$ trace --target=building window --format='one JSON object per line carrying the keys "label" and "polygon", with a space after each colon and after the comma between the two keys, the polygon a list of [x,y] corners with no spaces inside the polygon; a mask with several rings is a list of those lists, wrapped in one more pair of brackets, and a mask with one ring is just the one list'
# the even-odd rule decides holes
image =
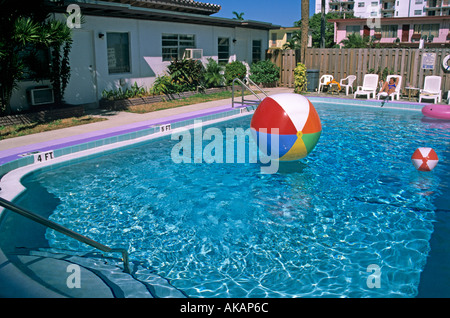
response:
{"label": "building window", "polygon": [[420,16],[422,14],[422,10],[414,10],[414,15],[416,15]]}
{"label": "building window", "polygon": [[430,36],[434,37],[438,37],[439,35],[439,24],[418,24],[414,25],[414,33],[418,33],[422,35],[420,36],[427,36],[427,38],[430,38]]}
{"label": "building window", "polygon": [[382,37],[385,38],[395,38],[397,37],[398,25],[382,25],[381,28]]}
{"label": "building window", "polygon": [[376,0],[375,2],[371,2],[371,6],[374,7],[378,6],[378,2]]}
{"label": "building window", "polygon": [[262,46],[262,41],[260,40],[253,40],[252,45],[252,64],[261,60]]}
{"label": "building window", "polygon": [[218,60],[219,64],[227,64],[230,56],[230,51],[229,38],[218,38]]}
{"label": "building window", "polygon": [[422,4],[423,2],[423,0],[415,0],[415,4]]}
{"label": "building window", "polygon": [[130,66],[130,52],[129,33],[114,33],[110,32],[112,33],[107,33],[107,48],[108,66],[109,74],[125,73],[129,73],[131,69]]}
{"label": "building window", "polygon": [[195,35],[189,34],[162,34],[162,57],[163,61],[169,61],[178,59],[182,59],[185,49],[190,48],[196,48],[195,41]]}
{"label": "building window", "polygon": [[365,3],[363,2],[358,2],[358,7],[364,7],[365,5]]}
{"label": "building window", "polygon": [[351,26],[346,26],[346,34],[347,38],[350,34],[360,34],[360,26],[358,25],[355,25]]}
{"label": "building window", "polygon": [[272,46],[276,46],[277,44],[277,35],[276,33],[272,33],[271,37],[272,39],[271,47]]}

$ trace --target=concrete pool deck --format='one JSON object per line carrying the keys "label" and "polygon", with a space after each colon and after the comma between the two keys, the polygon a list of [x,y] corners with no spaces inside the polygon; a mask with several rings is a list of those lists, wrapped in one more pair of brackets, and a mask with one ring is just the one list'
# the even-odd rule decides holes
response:
{"label": "concrete pool deck", "polygon": [[[135,131],[147,127],[165,120],[169,121],[176,120],[183,118],[191,118],[205,114],[223,111],[231,108],[232,99],[225,99],[207,102],[157,111],[143,114],[138,114],[120,111],[111,111],[97,110],[89,111],[88,114],[107,118],[107,120],[95,123],[88,124],[23,136],[8,139],[0,141],[0,165],[18,158],[19,155],[35,151],[46,151],[55,147],[72,143],[92,140],[116,133],[125,133],[131,131]],[[293,92],[293,89],[287,88],[271,88],[265,90],[268,95]],[[256,99],[254,96],[250,95],[245,99]],[[263,98],[263,94],[258,95]],[[236,101],[241,100],[238,97]],[[239,107],[238,103],[235,107]]]}

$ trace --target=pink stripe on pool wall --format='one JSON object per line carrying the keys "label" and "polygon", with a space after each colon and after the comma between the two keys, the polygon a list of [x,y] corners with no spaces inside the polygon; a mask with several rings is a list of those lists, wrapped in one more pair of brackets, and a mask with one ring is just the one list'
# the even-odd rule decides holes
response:
{"label": "pink stripe on pool wall", "polygon": [[138,131],[149,128],[154,125],[177,122],[215,114],[239,108],[241,107],[232,108],[231,105],[226,105],[217,107],[180,114],[162,118],[149,120],[101,130],[73,136],[52,140],[30,145],[0,151],[0,165],[21,158],[19,155],[35,151],[46,151],[59,149],[115,136]]}

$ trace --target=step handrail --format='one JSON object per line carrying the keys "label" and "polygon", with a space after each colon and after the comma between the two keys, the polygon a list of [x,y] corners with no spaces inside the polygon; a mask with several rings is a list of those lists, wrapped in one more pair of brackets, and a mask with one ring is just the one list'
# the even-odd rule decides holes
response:
{"label": "step handrail", "polygon": [[[234,108],[234,104],[237,103],[245,104],[245,102],[250,103],[257,103],[261,102],[261,98],[247,85],[240,79],[239,78],[235,78],[232,82],[232,108]],[[234,98],[235,96],[235,87],[234,89],[235,82],[239,82],[241,84],[242,94],[242,102],[235,102]],[[249,100],[245,100],[244,97],[244,89],[246,89],[250,91],[258,100],[259,101]],[[262,93],[267,97],[269,95],[249,78],[247,77],[244,79],[250,84],[254,86]]]}
{"label": "step handrail", "polygon": [[65,227],[59,224],[44,218],[36,214],[18,206],[9,201],[4,199],[0,197],[0,206],[19,214],[29,219],[45,226],[65,235],[75,239],[81,242],[91,246],[104,252],[111,253],[117,252],[122,254],[122,260],[124,264],[124,272],[130,274],[128,250],[121,248],[111,248],[80,234]]}

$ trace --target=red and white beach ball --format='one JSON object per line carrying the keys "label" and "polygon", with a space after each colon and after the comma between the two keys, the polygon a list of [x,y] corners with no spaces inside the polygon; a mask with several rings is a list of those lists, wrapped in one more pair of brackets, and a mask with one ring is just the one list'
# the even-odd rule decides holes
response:
{"label": "red and white beach ball", "polygon": [[421,147],[417,149],[416,149],[411,158],[412,161],[414,166],[420,171],[431,171],[437,164],[439,160],[437,155],[435,151],[431,148],[425,147]]}

